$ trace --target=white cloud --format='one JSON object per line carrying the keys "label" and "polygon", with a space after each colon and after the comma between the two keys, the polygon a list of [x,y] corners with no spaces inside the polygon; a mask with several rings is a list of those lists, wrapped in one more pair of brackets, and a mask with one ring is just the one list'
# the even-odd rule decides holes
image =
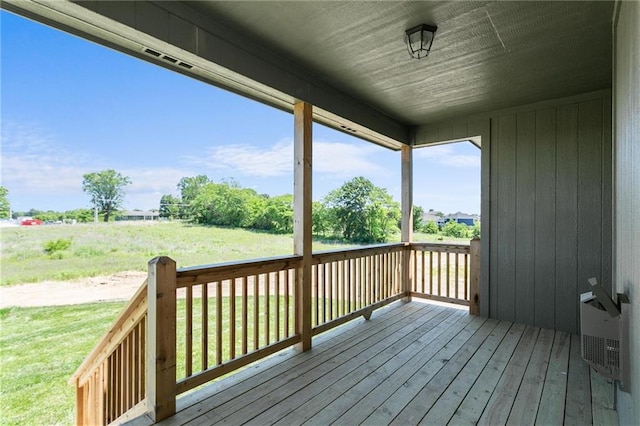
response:
{"label": "white cloud", "polygon": [[[126,189],[126,200],[144,199],[144,205],[156,205],[163,194],[175,194],[177,184],[182,177],[194,175],[192,170],[167,167],[137,168],[105,166],[84,152],[74,151],[65,148],[52,137],[36,127],[4,123],[2,129],[1,184],[10,190],[10,199],[19,202],[23,198],[41,197],[43,201],[56,195],[61,201],[57,204],[72,204],[68,208],[74,208],[79,199],[86,199],[82,189],[83,175],[89,172],[109,168],[114,168],[131,179],[132,183]],[[149,201],[155,199],[153,203]]]}
{"label": "white cloud", "polygon": [[10,123],[4,123],[2,129],[2,185],[9,188],[11,192],[18,191],[32,193],[63,194],[77,188],[82,179],[83,170],[77,165],[83,163],[84,158],[76,153],[69,152],[59,147],[54,139],[36,127],[22,126]]}
{"label": "white cloud", "polygon": [[247,176],[268,177],[280,176],[291,172],[292,166],[293,147],[290,141],[283,140],[270,147],[266,148],[249,145],[238,145],[220,146],[212,147],[203,157],[187,156],[185,160],[216,170],[230,170]]}
{"label": "white cloud", "polygon": [[371,157],[374,153],[376,148],[372,146],[360,146],[337,142],[316,142],[314,145],[314,171],[317,173],[324,173],[333,175],[334,177],[345,178],[363,175],[379,175],[389,173],[386,169],[372,161]]}
{"label": "white cloud", "polygon": [[415,154],[417,158],[431,159],[447,166],[456,167],[480,167],[480,151],[475,155],[462,154],[456,153],[452,145],[438,145],[416,149]]}
{"label": "white cloud", "polygon": [[[263,147],[251,145],[220,146],[211,148],[203,159],[192,155],[184,158],[191,163],[202,165],[212,169],[236,172],[242,175],[258,177],[275,177],[293,173],[293,142],[288,139],[284,139],[269,147]],[[327,174],[340,178],[371,174],[381,174],[386,172],[384,168],[374,162],[371,158],[375,148],[337,142],[316,141],[313,145],[313,165],[314,173]]]}

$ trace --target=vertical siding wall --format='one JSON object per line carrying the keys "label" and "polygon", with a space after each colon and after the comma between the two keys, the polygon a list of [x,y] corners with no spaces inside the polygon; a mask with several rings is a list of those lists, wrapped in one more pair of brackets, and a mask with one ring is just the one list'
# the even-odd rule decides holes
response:
{"label": "vertical siding wall", "polygon": [[612,185],[611,92],[605,91],[572,98],[546,102],[470,119],[462,119],[433,126],[420,126],[416,133],[416,144],[423,144],[481,136],[482,152],[482,223],[481,314],[496,318],[572,332],[579,332],[579,294],[589,290],[587,278],[596,277],[610,293],[612,284]]}
{"label": "vertical siding wall", "polygon": [[587,278],[596,277],[607,289],[611,290],[611,181],[611,103],[609,96],[521,112],[501,114],[491,118],[490,229],[490,260],[489,267],[490,315],[497,318],[549,328],[577,332],[579,328],[579,293],[589,290]]}
{"label": "vertical siding wall", "polygon": [[623,1],[618,4],[619,14],[615,24],[615,66],[614,83],[615,89],[616,145],[616,199],[615,204],[616,252],[616,279],[617,291],[628,294],[631,303],[630,334],[631,370],[631,395],[618,391],[618,411],[620,415],[620,424],[640,424],[640,335],[640,3]]}

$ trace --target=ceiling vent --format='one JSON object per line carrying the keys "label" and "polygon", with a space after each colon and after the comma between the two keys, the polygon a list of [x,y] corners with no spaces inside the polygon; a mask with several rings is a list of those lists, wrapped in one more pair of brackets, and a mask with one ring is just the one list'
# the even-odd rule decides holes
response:
{"label": "ceiling vent", "polygon": [[354,129],[343,125],[340,125],[340,128],[346,131],[353,133],[357,133],[357,130]]}
{"label": "ceiling vent", "polygon": [[147,54],[154,57],[158,58],[170,63],[175,64],[183,68],[188,69],[192,69],[193,65],[187,63],[173,57],[149,48],[144,48],[143,51]]}

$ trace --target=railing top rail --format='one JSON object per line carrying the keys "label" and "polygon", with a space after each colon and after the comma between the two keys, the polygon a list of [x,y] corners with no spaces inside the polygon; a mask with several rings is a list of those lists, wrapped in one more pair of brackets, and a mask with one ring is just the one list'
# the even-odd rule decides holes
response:
{"label": "railing top rail", "polygon": [[236,276],[244,276],[275,271],[295,267],[298,263],[302,261],[302,256],[296,255],[288,255],[275,257],[241,261],[237,261],[188,267],[178,269],[176,273],[177,283],[177,287],[179,288],[221,280],[230,279]]}
{"label": "railing top rail", "polygon": [[333,250],[320,251],[312,253],[312,257],[322,257],[328,255],[332,255],[347,254],[363,252],[380,250],[401,248],[407,245],[407,243],[387,243],[385,244],[379,244],[356,247],[343,249]]}
{"label": "railing top rail", "polygon": [[451,249],[460,249],[468,251],[470,247],[470,243],[444,243],[422,242],[413,242],[409,245],[413,248],[418,248],[422,249],[426,248],[441,251],[445,251],[450,248]]}
{"label": "railing top rail", "polygon": [[72,384],[85,373],[87,369],[99,362],[99,358],[104,358],[104,353],[109,352],[107,348],[111,346],[115,347],[120,341],[114,341],[114,337],[123,335],[123,327],[130,329],[136,324],[132,322],[128,322],[132,315],[136,314],[141,303],[144,303],[147,297],[147,280],[145,280],[125,307],[120,313],[115,321],[99,342],[95,345],[93,350],[89,353],[80,366],[76,370],[67,383]]}

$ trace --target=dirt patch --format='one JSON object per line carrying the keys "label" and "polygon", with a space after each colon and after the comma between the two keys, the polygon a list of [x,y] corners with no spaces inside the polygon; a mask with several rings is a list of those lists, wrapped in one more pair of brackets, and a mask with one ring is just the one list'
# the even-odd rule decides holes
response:
{"label": "dirt patch", "polygon": [[68,281],[49,281],[11,286],[0,287],[0,309],[12,306],[27,307],[68,305],[112,301],[124,301],[129,300],[144,281],[147,274],[144,272],[128,271],[106,276],[100,276]]}

